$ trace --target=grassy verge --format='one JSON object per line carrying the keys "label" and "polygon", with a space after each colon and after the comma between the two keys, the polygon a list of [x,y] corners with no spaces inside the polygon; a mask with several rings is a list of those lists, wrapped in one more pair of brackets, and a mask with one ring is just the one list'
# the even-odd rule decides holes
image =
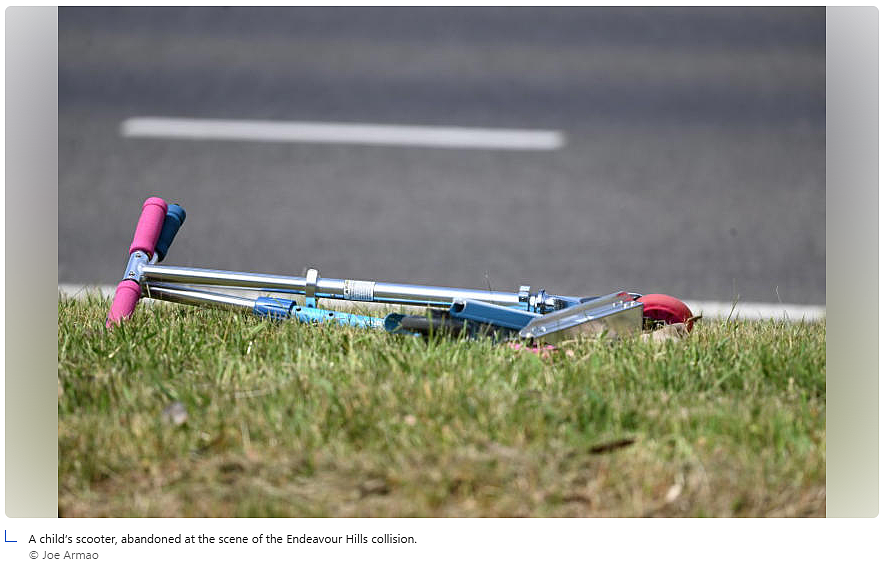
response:
{"label": "grassy verge", "polygon": [[108,333],[103,326],[107,302],[60,298],[58,345],[59,510],[63,516],[823,516],[825,512],[825,324],[699,322],[688,340],[658,344],[629,340],[613,344],[594,340],[569,344],[547,358],[486,343],[439,339],[429,341],[349,328],[275,324],[242,315],[161,304],[140,308],[132,321]]}

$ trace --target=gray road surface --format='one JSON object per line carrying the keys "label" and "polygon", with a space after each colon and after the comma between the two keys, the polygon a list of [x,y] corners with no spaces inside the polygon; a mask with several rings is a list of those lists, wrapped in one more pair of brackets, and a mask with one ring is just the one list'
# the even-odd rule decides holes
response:
{"label": "gray road surface", "polygon": [[[291,274],[315,265],[323,276],[446,285],[514,290],[521,282],[567,295],[606,293],[619,288],[670,293],[686,299],[731,300],[820,304],[825,302],[825,9],[199,9],[59,9],[59,283],[113,283],[119,280],[141,201],[153,193],[184,204],[189,217],[169,256],[168,263]],[[129,116],[149,116],[383,123],[562,130],[567,146],[555,151],[508,151],[122,138],[119,124]]]}

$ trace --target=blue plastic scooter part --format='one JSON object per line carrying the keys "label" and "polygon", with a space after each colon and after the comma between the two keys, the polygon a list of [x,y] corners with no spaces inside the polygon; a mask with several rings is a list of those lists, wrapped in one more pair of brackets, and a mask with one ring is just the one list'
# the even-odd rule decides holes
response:
{"label": "blue plastic scooter part", "polygon": [[421,337],[421,334],[417,332],[413,332],[402,328],[401,325],[402,319],[408,316],[403,314],[391,313],[383,319],[383,327],[388,333],[409,335],[417,337]]}
{"label": "blue plastic scooter part", "polygon": [[385,317],[384,322],[384,328],[387,332],[392,333],[403,333],[406,331],[401,328],[401,322],[405,315],[401,314],[394,313],[390,313]]}
{"label": "blue plastic scooter part", "polygon": [[365,328],[384,329],[384,320],[380,318],[347,313],[318,308],[312,308],[297,305],[294,301],[283,299],[267,297],[258,297],[255,302],[253,313],[256,315],[273,319],[283,319],[292,318],[304,323],[330,323]]}
{"label": "blue plastic scooter part", "polygon": [[296,305],[290,312],[290,317],[295,318],[304,323],[318,323],[333,322],[338,324],[364,328],[384,329],[384,319],[380,318],[334,311],[318,308],[305,307]]}
{"label": "blue plastic scooter part", "polygon": [[257,316],[280,320],[289,319],[292,308],[296,305],[294,301],[290,300],[267,297],[260,297],[256,299],[253,309],[253,313]]}
{"label": "blue plastic scooter part", "polygon": [[168,206],[167,212],[162,229],[155,248],[157,256],[157,261],[160,262],[165,258],[169,248],[186,217],[186,212],[179,204],[172,204]]}
{"label": "blue plastic scooter part", "polygon": [[516,330],[520,330],[539,315],[535,313],[474,300],[456,299],[450,307],[449,313],[454,317]]}

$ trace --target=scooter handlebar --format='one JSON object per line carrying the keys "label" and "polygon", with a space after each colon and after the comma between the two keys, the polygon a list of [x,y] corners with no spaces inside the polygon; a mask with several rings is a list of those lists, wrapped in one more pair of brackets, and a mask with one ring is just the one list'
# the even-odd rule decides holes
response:
{"label": "scooter handlebar", "polygon": [[137,224],[133,240],[130,246],[129,254],[139,250],[147,253],[149,258],[153,256],[156,245],[162,229],[168,208],[167,204],[163,199],[156,197],[151,197],[144,202],[142,212]]}
{"label": "scooter handlebar", "polygon": [[[153,256],[166,216],[168,208],[167,203],[159,197],[150,197],[144,203],[129,250],[130,257],[136,251],[145,252],[149,258]],[[141,289],[140,284],[133,280],[125,279],[118,284],[106,322],[106,327],[110,328],[132,315],[141,295]]]}
{"label": "scooter handlebar", "polygon": [[138,283],[131,280],[122,280],[117,286],[114,297],[106,322],[106,327],[110,328],[118,324],[123,320],[131,316],[141,296],[141,289]]}
{"label": "scooter handlebar", "polygon": [[166,256],[169,248],[186,217],[186,212],[179,204],[169,204],[163,226],[155,247],[158,262],[162,262]]}

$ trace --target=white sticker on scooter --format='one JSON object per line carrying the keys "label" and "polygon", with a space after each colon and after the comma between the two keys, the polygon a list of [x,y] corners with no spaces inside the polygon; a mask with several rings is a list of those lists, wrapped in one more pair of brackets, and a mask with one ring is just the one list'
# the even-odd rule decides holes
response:
{"label": "white sticker on scooter", "polygon": [[374,292],[375,282],[371,281],[349,280],[345,280],[343,291],[344,297],[347,300],[358,301],[373,301],[374,297]]}

